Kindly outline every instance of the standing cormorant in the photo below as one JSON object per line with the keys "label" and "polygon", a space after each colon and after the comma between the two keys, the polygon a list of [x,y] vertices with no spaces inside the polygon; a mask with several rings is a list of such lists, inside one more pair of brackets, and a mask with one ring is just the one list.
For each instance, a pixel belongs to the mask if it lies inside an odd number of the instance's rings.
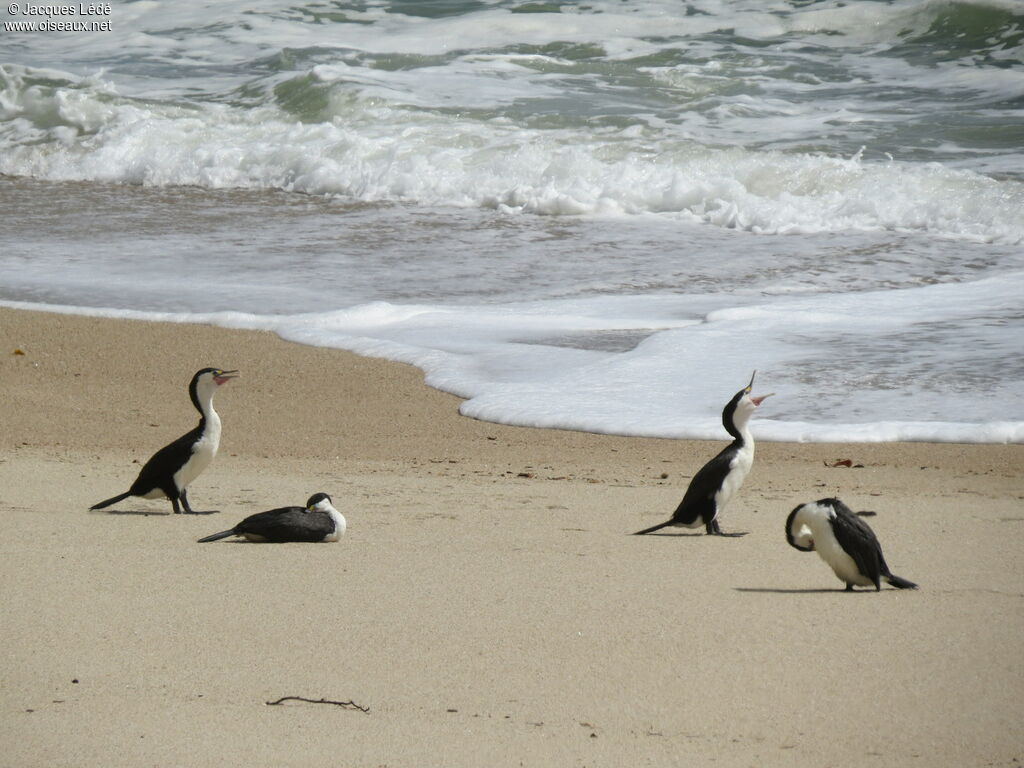
{"label": "standing cormorant", "polygon": [[773,393],[757,397],[750,396],[756,370],[748,385],[733,396],[722,411],[722,423],[727,432],[733,437],[733,441],[694,475],[680,503],[669,520],[637,532],[633,535],[644,535],[670,526],[697,527],[704,524],[708,535],[741,536],[745,533],[723,533],[719,527],[718,516],[742,484],[752,465],[754,454],[754,441],[747,425],[751,416],[760,404]]}
{"label": "standing cormorant", "polygon": [[190,398],[202,417],[195,428],[158,451],[149,459],[128,491],[93,505],[90,510],[102,509],[131,496],[153,499],[165,497],[171,501],[174,513],[180,513],[179,500],[186,513],[194,513],[189,504],[186,493],[188,485],[208,467],[217,453],[221,434],[221,421],[213,406],[213,397],[219,386],[238,376],[238,371],[228,371],[217,368],[203,368],[195,373],[189,385]]}

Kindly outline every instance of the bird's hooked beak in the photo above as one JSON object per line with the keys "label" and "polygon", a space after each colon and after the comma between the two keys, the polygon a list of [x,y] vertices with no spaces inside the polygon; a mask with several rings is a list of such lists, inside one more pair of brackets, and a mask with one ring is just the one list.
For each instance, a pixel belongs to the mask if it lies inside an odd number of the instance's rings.
{"label": "bird's hooked beak", "polygon": [[236,370],[227,371],[219,370],[214,374],[214,380],[217,385],[222,385],[230,380],[239,376],[239,372]]}
{"label": "bird's hooked beak", "polygon": [[[765,395],[757,397],[750,397],[751,402],[757,407],[767,398],[774,395],[776,393],[769,393]],[[745,389],[745,394],[750,395],[757,371],[755,370],[752,375],[750,382]]]}

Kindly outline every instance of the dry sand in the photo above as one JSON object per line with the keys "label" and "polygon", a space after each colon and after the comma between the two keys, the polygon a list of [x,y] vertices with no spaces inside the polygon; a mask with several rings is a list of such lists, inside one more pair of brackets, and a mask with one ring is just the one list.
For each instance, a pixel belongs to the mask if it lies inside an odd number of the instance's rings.
{"label": "dry sand", "polygon": [[[498,426],[459,417],[457,399],[425,387],[416,368],[283,342],[270,334],[0,310],[2,580],[0,766],[851,766],[1016,766],[1024,761],[1024,479],[1024,447],[938,444],[759,445],[753,472],[722,520],[723,529],[750,531],[746,538],[626,535],[668,516],[695,470],[725,443],[626,438]],[[189,490],[193,506],[220,514],[171,516],[169,502],[132,499],[99,513],[87,506],[126,489],[145,458],[196,422],[184,388],[193,372],[206,364],[240,369],[243,375],[216,395],[225,431],[217,461]],[[836,493],[855,509],[868,509],[893,571],[922,585],[919,591],[846,592],[822,561],[786,546],[782,522],[794,504]],[[337,544],[194,543],[258,510],[300,502],[319,490],[330,492],[349,520],[349,533]],[[283,695],[356,702],[369,713],[299,701],[267,706]],[[863,467],[826,467],[843,458]]]}

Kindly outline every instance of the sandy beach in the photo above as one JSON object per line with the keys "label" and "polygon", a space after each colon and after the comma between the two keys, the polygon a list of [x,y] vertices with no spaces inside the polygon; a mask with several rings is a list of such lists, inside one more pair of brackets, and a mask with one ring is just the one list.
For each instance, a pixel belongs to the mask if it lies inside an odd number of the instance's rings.
{"label": "sandy beach", "polygon": [[[500,426],[461,417],[458,399],[426,387],[415,368],[282,341],[271,334],[0,309],[2,579],[0,766],[792,766],[1016,766],[1024,762],[1024,567],[1024,447],[1019,445],[759,443],[754,469],[722,520],[723,529],[750,533],[735,540],[688,533],[633,538],[627,534],[668,517],[695,471],[726,443],[643,439]],[[172,516],[169,502],[129,499],[106,511],[88,512],[89,505],[125,490],[151,452],[196,424],[185,388],[194,370],[209,365],[241,370],[216,396],[225,431],[216,461],[188,490],[193,507],[217,514]],[[834,494],[870,517],[893,571],[922,585],[920,590],[847,593],[821,559],[786,546],[782,522],[796,504]],[[329,492],[348,519],[348,533],[338,544],[195,543],[256,511],[303,502],[314,491]],[[317,700],[357,703],[365,712]]]}

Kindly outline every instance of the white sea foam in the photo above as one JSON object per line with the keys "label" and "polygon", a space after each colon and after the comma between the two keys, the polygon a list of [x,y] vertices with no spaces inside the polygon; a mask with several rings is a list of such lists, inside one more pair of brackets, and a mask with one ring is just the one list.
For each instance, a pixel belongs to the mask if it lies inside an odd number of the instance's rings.
{"label": "white sea foam", "polygon": [[[4,304],[121,317],[179,322],[204,322],[228,327],[270,330],[291,341],[346,349],[420,366],[428,384],[466,398],[460,412],[470,417],[510,424],[635,435],[721,439],[720,410],[731,394],[745,384],[751,369],[759,370],[756,390],[778,392],[759,414],[754,433],[761,439],[803,441],[894,441],[1024,442],[1024,421],[1017,405],[1024,400],[1024,344],[1013,326],[1019,320],[1024,271],[999,278],[894,291],[749,299],[746,305],[735,305],[735,297],[718,296],[721,308],[695,313],[715,305],[714,297],[666,295],[478,306],[397,305],[379,302],[331,312],[270,316],[236,312],[164,313]],[[633,333],[640,343],[626,351],[602,351],[600,337],[616,331]],[[973,367],[1004,358],[1006,375],[972,377]]]}

